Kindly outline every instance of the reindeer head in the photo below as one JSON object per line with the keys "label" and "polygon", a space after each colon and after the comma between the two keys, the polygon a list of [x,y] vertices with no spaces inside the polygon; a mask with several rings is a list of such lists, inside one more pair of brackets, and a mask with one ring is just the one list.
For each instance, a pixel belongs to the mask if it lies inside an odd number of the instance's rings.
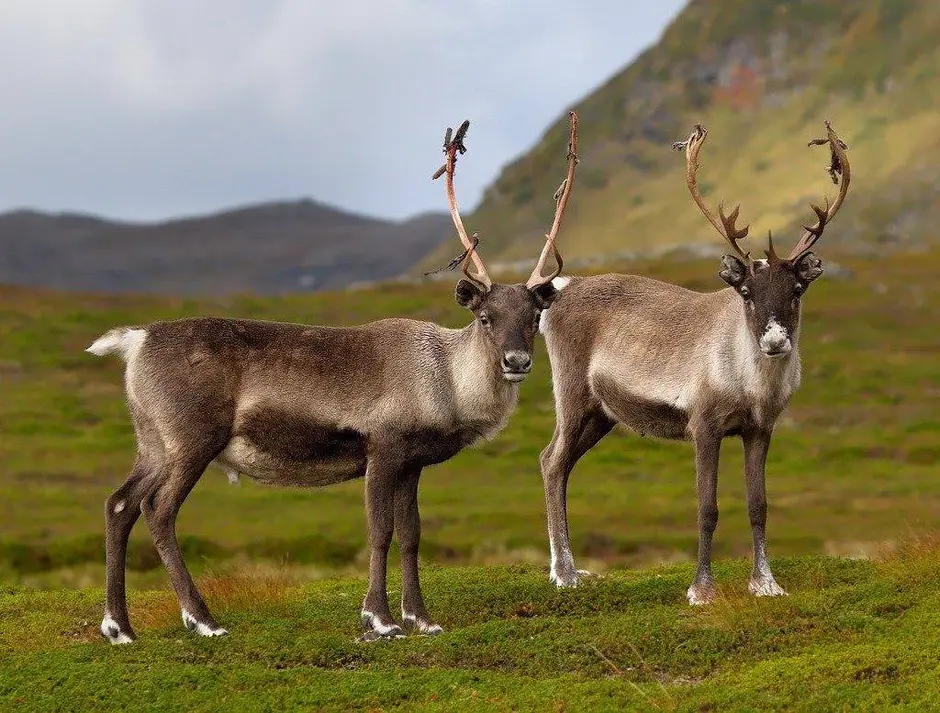
{"label": "reindeer head", "polygon": [[840,191],[835,201],[830,207],[827,197],[825,209],[812,205],[818,221],[812,226],[804,226],[804,232],[797,244],[784,259],[775,253],[772,236],[768,234],[769,243],[765,259],[754,260],[738,244],[748,235],[748,227],[737,228],[735,224],[739,213],[739,206],[726,216],[720,203],[717,218],[706,206],[697,187],[698,154],[707,135],[707,129],[697,124],[688,140],[674,144],[677,149],[685,149],[687,164],[687,184],[693,199],[708,220],[731,246],[736,254],[723,255],[720,277],[739,294],[743,302],[747,324],[761,351],[768,357],[782,356],[791,353],[799,327],[801,299],[811,283],[823,273],[821,262],[810,250],[843,203],[850,181],[850,167],[845,153],[847,146],[836,134],[827,120],[827,138],[812,140],[809,145],[831,145],[830,177],[838,186],[841,175]]}
{"label": "reindeer head", "polygon": [[[446,176],[446,188],[451,216],[465,250],[447,266],[435,272],[462,266],[466,279],[461,279],[456,286],[456,302],[475,314],[475,328],[497,360],[504,379],[511,382],[522,382],[531,369],[533,344],[538,328],[541,312],[549,307],[557,295],[551,281],[561,273],[563,262],[555,241],[570,194],[577,163],[577,115],[570,111],[571,126],[568,153],[568,174],[555,194],[556,208],[554,221],[539,259],[526,284],[508,284],[493,283],[477,250],[479,239],[476,233],[468,237],[457,206],[453,183],[457,154],[467,152],[463,142],[470,123],[465,120],[455,134],[448,127],[444,139],[445,163],[431,178]],[[553,253],[557,266],[548,276],[541,275],[549,254]],[[469,269],[470,261],[475,266],[474,272]]]}
{"label": "reindeer head", "polygon": [[550,282],[531,289],[521,284],[507,285],[496,283],[486,292],[471,282],[463,278],[457,283],[456,294],[457,302],[472,311],[476,318],[476,327],[481,333],[495,355],[499,355],[501,370],[505,379],[514,382],[522,382],[531,369],[533,345],[542,311],[550,306],[556,295],[556,291]]}

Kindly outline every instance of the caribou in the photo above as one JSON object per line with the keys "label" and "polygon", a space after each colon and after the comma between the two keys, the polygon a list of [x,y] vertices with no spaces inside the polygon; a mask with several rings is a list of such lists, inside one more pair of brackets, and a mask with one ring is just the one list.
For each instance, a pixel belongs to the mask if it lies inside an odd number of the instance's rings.
{"label": "caribou", "polygon": [[[493,283],[477,250],[478,236],[468,237],[455,200],[454,177],[457,156],[466,152],[464,140],[470,121],[444,136],[445,163],[433,178],[444,175],[450,215],[465,251],[449,267],[463,266],[465,278],[456,283],[455,300],[474,314],[473,322],[459,330],[405,318],[385,319],[358,326],[338,327],[207,317],[112,328],[86,349],[96,355],[118,354],[125,360],[125,395],[136,435],[137,455],[127,480],[106,499],[106,602],[100,632],[112,645],[135,640],[126,603],[125,573],[128,536],[142,512],[178,599],[185,628],[201,636],[219,636],[227,633],[213,617],[185,565],[176,536],[176,514],[210,463],[222,466],[233,480],[242,474],[266,484],[317,487],[364,477],[370,559],[368,588],[360,611],[365,640],[442,632],[426,610],[418,575],[418,554],[421,529],[417,492],[422,469],[448,460],[478,440],[492,438],[504,427],[517,402],[519,386],[531,369],[533,344],[541,314],[556,297],[552,281],[563,265],[555,241],[572,187],[576,163],[576,116],[572,113],[567,179],[556,201],[555,219],[535,268],[525,285]],[[393,534],[397,534],[402,567],[401,626],[390,613],[386,585],[387,558]],[[559,263],[556,271],[542,275],[549,254]]]}
{"label": "caribou", "polygon": [[554,283],[559,295],[541,323],[552,371],[556,424],[553,437],[540,456],[551,554],[550,579],[559,587],[577,586],[584,571],[576,570],[570,544],[566,505],[568,478],[576,462],[620,422],[639,434],[694,443],[699,529],[697,571],[686,595],[691,605],[709,602],[717,595],[711,568],[711,543],[718,521],[717,486],[720,445],[725,437],[740,436],[744,446],[747,507],[753,539],[753,566],[748,589],[756,596],[785,595],[772,574],[765,545],[766,516],[765,465],[775,423],[800,383],[801,367],[798,346],[802,300],[807,288],[823,273],[821,262],[811,250],[842,205],[851,181],[845,145],[826,121],[827,137],[809,143],[831,148],[830,177],[839,187],[837,199],[824,207],[811,206],[817,218],[785,258],[778,257],[770,235],[765,259],[752,259],[739,244],[749,229],[736,227],[740,205],[726,216],[720,203],[717,218],[706,206],[697,186],[698,156],[708,133],[697,124],[688,139],[673,146],[686,152],[686,184],[696,205],[735,253],[723,255],[720,277],[729,287],[706,294],[641,276],[618,274],[555,278]]}

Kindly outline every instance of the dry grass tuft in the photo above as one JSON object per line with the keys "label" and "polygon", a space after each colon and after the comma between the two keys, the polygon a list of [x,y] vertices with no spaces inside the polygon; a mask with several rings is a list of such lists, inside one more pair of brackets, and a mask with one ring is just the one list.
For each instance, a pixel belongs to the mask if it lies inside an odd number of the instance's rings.
{"label": "dry grass tuft", "polygon": [[[289,568],[280,568],[263,564],[251,565],[242,564],[237,570],[209,573],[197,579],[197,585],[213,612],[220,616],[230,612],[250,610],[267,605],[290,602],[302,596],[299,574]],[[148,592],[131,606],[131,616],[136,628],[142,629],[166,627],[176,624],[180,615],[179,606],[175,593],[171,590]]]}

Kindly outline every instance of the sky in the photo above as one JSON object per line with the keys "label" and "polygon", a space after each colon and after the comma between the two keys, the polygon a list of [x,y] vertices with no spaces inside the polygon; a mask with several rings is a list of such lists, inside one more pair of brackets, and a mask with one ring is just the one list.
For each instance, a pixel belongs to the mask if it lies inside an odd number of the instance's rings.
{"label": "sky", "polygon": [[141,222],[204,213],[250,203],[307,197],[369,215],[399,219],[429,210],[446,210],[443,185],[429,178],[440,163],[443,129],[469,118],[468,152],[459,164],[456,182],[460,205],[471,209],[504,165],[529,149],[556,118],[656,41],[684,1],[636,2],[628,0],[339,0],[0,0],[0,210],[25,207],[55,211],[70,210]]}

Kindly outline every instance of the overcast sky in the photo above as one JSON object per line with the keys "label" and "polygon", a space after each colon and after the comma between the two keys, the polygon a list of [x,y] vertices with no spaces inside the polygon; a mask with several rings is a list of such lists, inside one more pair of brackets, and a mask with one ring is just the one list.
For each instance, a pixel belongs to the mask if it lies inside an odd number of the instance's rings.
{"label": "overcast sky", "polygon": [[429,178],[441,160],[440,144],[445,126],[471,118],[468,151],[458,170],[458,199],[469,209],[502,166],[531,146],[554,118],[654,42],[684,1],[641,2],[621,0],[143,0],[0,0],[0,210],[26,206],[50,210],[77,210],[128,219],[148,220],[209,211],[266,200],[310,197],[370,215],[399,218],[430,209],[446,209],[442,187]]}

